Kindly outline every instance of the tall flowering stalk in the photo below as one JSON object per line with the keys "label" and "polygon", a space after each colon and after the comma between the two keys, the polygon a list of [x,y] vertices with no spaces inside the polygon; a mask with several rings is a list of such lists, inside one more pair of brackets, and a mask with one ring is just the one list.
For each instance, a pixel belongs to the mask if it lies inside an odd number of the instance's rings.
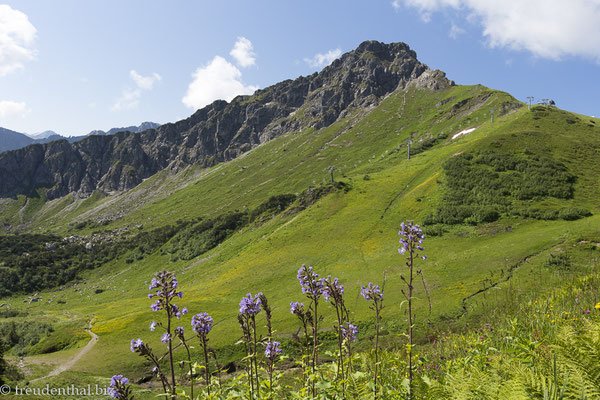
{"label": "tall flowering stalk", "polygon": [[137,353],[141,356],[152,362],[154,365],[152,372],[154,376],[160,379],[164,390],[165,394],[173,393],[174,391],[166,376],[162,371],[159,363],[160,359],[153,352],[151,348],[148,344],[143,343],[141,338],[131,340],[130,349],[132,352]]}
{"label": "tall flowering stalk", "polygon": [[[201,346],[203,350],[204,356],[204,361],[205,379],[207,390],[208,395],[210,395],[210,380],[209,361],[208,356],[209,350],[207,345],[208,341],[207,337],[212,328],[213,320],[211,316],[207,313],[200,313],[193,316],[191,322],[192,328],[200,340]],[[193,399],[193,392],[192,397]]]}
{"label": "tall flowering stalk", "polygon": [[[304,334],[304,344],[298,335],[298,340],[303,349],[303,359],[308,360],[310,357],[310,345],[308,331],[308,326],[312,324],[312,315],[310,309],[305,309],[304,303],[296,302],[290,302],[290,310],[292,314],[296,315],[299,319],[302,325]],[[303,374],[306,374],[306,367],[307,363],[303,362],[301,364],[302,366]]]}
{"label": "tall flowering stalk", "polygon": [[108,391],[110,397],[121,400],[132,400],[133,398],[129,384],[129,380],[121,375],[114,375],[111,379],[110,387]]}
{"label": "tall flowering stalk", "polygon": [[302,292],[311,300],[311,305],[308,307],[312,309],[312,324],[313,342],[311,366],[313,375],[312,384],[312,398],[316,397],[315,383],[316,369],[318,362],[318,354],[317,350],[318,344],[318,337],[317,339],[319,318],[318,313],[318,305],[324,289],[324,279],[319,279],[319,275],[315,273],[312,267],[307,267],[304,264],[299,270],[297,276],[302,288]]}
{"label": "tall flowering stalk", "polygon": [[376,317],[376,322],[375,326],[376,330],[374,349],[375,354],[374,377],[374,399],[377,400],[378,388],[378,365],[379,335],[381,319],[380,313],[383,308],[383,290],[377,285],[370,282],[366,287],[362,285],[361,294],[365,300],[371,302],[370,308],[375,311]]}
{"label": "tall flowering stalk", "polygon": [[173,302],[175,298],[181,299],[183,296],[182,292],[177,290],[178,283],[173,273],[164,270],[154,275],[149,288],[149,299],[154,299],[154,302],[150,306],[153,311],[159,311],[164,310],[167,315],[167,321],[165,325],[161,322],[152,321],[149,327],[151,331],[155,331],[157,327],[164,331],[161,337],[161,341],[167,345],[167,355],[169,356],[170,368],[170,381],[163,372],[160,366],[160,360],[165,356],[159,357],[155,355],[149,345],[143,343],[142,339],[132,339],[130,347],[131,351],[137,353],[152,362],[154,366],[152,370],[153,374],[161,380],[164,392],[172,398],[176,398],[176,390],[175,371],[173,361],[173,356],[172,333],[175,333],[177,337],[183,338],[183,328],[179,331],[172,332],[172,326],[173,318],[180,319],[183,315],[187,314],[187,308],[180,309]]}
{"label": "tall flowering stalk", "polygon": [[178,282],[173,273],[165,270],[154,275],[149,288],[149,299],[155,299],[151,306],[152,311],[156,311],[165,310],[167,317],[167,321],[166,325],[153,322],[154,326],[151,323],[151,330],[157,326],[165,330],[160,340],[167,345],[169,358],[171,381],[171,398],[176,396],[175,386],[176,386],[174,365],[173,360],[172,327],[173,317],[180,319],[183,315],[187,314],[187,308],[180,309],[173,302],[175,298],[183,298],[183,293],[178,290]]}
{"label": "tall flowering stalk", "polygon": [[244,339],[247,343],[247,347],[249,363],[249,377],[251,393],[251,397],[254,397],[255,389],[257,398],[260,394],[258,373],[257,350],[256,315],[261,311],[261,304],[260,297],[263,293],[260,293],[253,297],[251,294],[248,294],[241,300],[240,305],[238,319],[242,328]]}
{"label": "tall flowering stalk", "polygon": [[421,255],[419,252],[425,251],[422,245],[425,236],[420,226],[411,221],[407,221],[401,224],[401,230],[398,232],[401,237],[400,242],[401,246],[398,250],[401,255],[406,255],[406,265],[409,271],[408,279],[401,275],[401,279],[405,282],[407,289],[406,293],[403,288],[401,291],[407,300],[408,306],[408,339],[409,343],[407,348],[409,376],[409,385],[408,396],[409,400],[413,398],[413,377],[412,358],[413,336],[413,330],[414,318],[412,312],[413,291],[414,287],[413,282],[415,274],[421,274],[421,270],[415,271],[415,262],[417,258],[427,259],[427,255]]}
{"label": "tall flowering stalk", "polygon": [[[329,275],[328,278],[323,280],[324,285],[323,296],[326,301],[330,301],[330,304],[336,309],[337,324],[334,328],[338,337],[338,371],[337,376],[341,376],[343,381],[345,379],[343,353],[343,349],[344,337],[343,332],[344,324],[349,321],[349,314],[344,302],[343,296],[344,292],[344,287],[339,282],[338,278],[332,278]],[[345,393],[345,383],[342,381],[342,392]]]}
{"label": "tall flowering stalk", "polygon": [[269,382],[269,390],[270,394],[269,398],[272,398],[273,382],[273,375],[275,363],[282,352],[282,351],[279,347],[281,343],[276,341],[269,339],[266,345],[265,352],[265,356],[268,362]]}
{"label": "tall flowering stalk", "polygon": [[347,370],[349,374],[352,369],[352,363],[351,365],[352,357],[352,343],[355,343],[357,338],[358,332],[358,328],[354,325],[349,322],[345,322],[344,324],[340,326],[340,331],[343,343],[346,349],[348,362],[347,365]]}
{"label": "tall flowering stalk", "polygon": [[181,345],[183,345],[186,350],[187,356],[187,363],[189,368],[190,378],[190,395],[193,400],[194,396],[194,384],[193,367],[191,357],[190,349],[185,338],[184,333],[184,329],[181,325],[174,329],[175,336],[180,340]]}
{"label": "tall flowering stalk", "polygon": [[261,306],[265,313],[266,327],[267,331],[265,355],[267,359],[267,366],[269,374],[269,391],[270,397],[272,396],[273,384],[273,374],[275,362],[278,356],[282,352],[279,348],[280,343],[273,340],[272,315],[272,310],[265,295],[259,292],[258,296]]}

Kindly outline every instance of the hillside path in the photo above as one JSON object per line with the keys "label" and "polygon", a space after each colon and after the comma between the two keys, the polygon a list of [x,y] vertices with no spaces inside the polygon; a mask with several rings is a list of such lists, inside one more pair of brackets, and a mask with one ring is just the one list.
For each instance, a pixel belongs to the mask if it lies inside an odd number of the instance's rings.
{"label": "hillside path", "polygon": [[29,200],[29,198],[26,198],[26,201],[22,207],[23,208],[20,208],[18,213],[21,226],[23,223],[23,213],[28,204]]}
{"label": "hillside path", "polygon": [[31,380],[30,382],[33,382],[49,378],[57,375],[70,369],[87,353],[94,347],[98,340],[98,336],[91,331],[92,324],[92,320],[90,320],[86,331],[91,337],[90,341],[72,358],[65,363],[61,364],[53,370],[47,375],[42,377]]}

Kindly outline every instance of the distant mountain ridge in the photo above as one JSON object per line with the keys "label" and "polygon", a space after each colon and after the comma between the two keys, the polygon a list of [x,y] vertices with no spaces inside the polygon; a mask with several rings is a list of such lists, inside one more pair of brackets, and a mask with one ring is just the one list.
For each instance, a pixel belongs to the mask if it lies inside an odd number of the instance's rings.
{"label": "distant mountain ridge", "polygon": [[40,140],[49,138],[53,136],[63,137],[59,134],[51,130],[47,130],[39,133],[26,135],[28,136],[35,140]]}
{"label": "distant mountain ridge", "polygon": [[48,187],[47,197],[51,199],[74,192],[83,197],[98,189],[107,192],[132,189],[144,179],[165,168],[176,170],[191,163],[209,166],[232,159],[257,146],[283,134],[310,128],[319,129],[327,126],[357,110],[367,110],[376,105],[387,95],[411,84],[424,89],[436,90],[454,85],[442,71],[432,70],[417,60],[416,53],[403,43],[386,44],[375,41],[365,41],[357,49],[344,54],[318,73],[281,82],[256,92],[251,96],[238,96],[229,103],[219,100],[197,111],[188,118],[137,134],[120,132],[111,136],[93,135],[75,143],[69,143],[65,140],[28,147],[0,155],[0,197],[13,196],[19,193],[27,193],[38,187]]}
{"label": "distant mountain ridge", "polygon": [[149,129],[154,129],[158,128],[161,124],[146,121],[142,123],[138,126],[133,126],[118,128],[113,128],[107,131],[99,130],[94,130],[90,132],[84,136],[78,136],[77,138],[83,138],[87,136],[94,135],[99,135],[103,136],[117,134],[115,133],[128,131],[133,133],[142,132]]}
{"label": "distant mountain ridge", "polygon": [[35,142],[35,140],[28,136],[24,134],[4,128],[0,128],[0,152],[18,149],[26,146]]}
{"label": "distant mountain ridge", "polygon": [[0,127],[0,153],[11,150],[16,150],[35,143],[48,143],[53,141],[65,139],[71,143],[82,140],[91,135],[112,135],[116,133],[126,131],[134,133],[142,132],[148,129],[154,129],[160,126],[160,124],[146,121],[137,126],[133,126],[118,128],[112,128],[108,131],[96,130],[92,131],[86,135],[67,137],[61,135],[51,130],[49,130],[35,134],[27,134],[14,131]]}

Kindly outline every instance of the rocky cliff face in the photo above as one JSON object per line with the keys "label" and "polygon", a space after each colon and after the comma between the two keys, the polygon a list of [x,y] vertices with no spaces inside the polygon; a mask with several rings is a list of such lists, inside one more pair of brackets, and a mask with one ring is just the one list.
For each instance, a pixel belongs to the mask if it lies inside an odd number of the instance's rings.
{"label": "rocky cliff face", "polygon": [[329,125],[356,109],[362,109],[377,104],[385,95],[414,83],[417,87],[434,90],[453,85],[441,71],[433,71],[417,60],[415,52],[403,43],[384,44],[376,41],[369,41],[361,44],[356,50],[346,53],[320,72],[307,77],[284,81],[256,92],[251,96],[238,96],[230,102],[217,101],[197,111],[190,118],[139,133],[121,132],[111,136],[92,136],[76,143],[69,143],[65,140],[46,144],[36,144],[0,155],[0,196],[5,197],[28,192],[37,187],[49,187],[48,198],[60,197],[73,191],[83,197],[96,189],[105,191],[126,190],[138,185],[142,180],[165,168],[177,169],[192,163],[208,166],[232,159],[249,150],[282,134],[310,127],[318,129]]}

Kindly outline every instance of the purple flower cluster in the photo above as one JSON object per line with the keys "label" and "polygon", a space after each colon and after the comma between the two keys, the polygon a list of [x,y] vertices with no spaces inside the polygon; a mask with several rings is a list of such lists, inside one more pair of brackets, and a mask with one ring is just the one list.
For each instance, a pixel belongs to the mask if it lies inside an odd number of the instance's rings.
{"label": "purple flower cluster", "polygon": [[331,279],[331,275],[327,277],[329,278],[322,280],[325,285],[322,292],[325,299],[328,302],[330,298],[337,299],[341,299],[342,295],[344,294],[344,290],[343,285],[340,284],[338,278]]}
{"label": "purple flower cluster", "polygon": [[292,314],[297,314],[295,315],[303,314],[304,312],[304,304],[299,302],[291,302],[290,305],[290,310]]}
{"label": "purple flower cluster", "polygon": [[124,385],[128,384],[129,382],[128,378],[123,377],[123,375],[116,375],[112,377],[111,380],[110,386],[112,387],[116,387],[118,382]]}
{"label": "purple flower cluster", "polygon": [[249,316],[253,316],[258,314],[261,310],[261,304],[260,297],[263,293],[260,293],[253,297],[249,292],[241,301],[239,304],[240,308],[239,310],[240,314],[244,314]]}
{"label": "purple flower cluster", "polygon": [[[179,319],[184,315],[188,313],[188,309],[185,307],[181,309],[176,305],[174,304],[169,304],[169,307],[172,315]],[[164,307],[164,303],[163,299],[159,299],[155,301],[155,302],[151,304],[151,309],[154,311],[158,311],[163,309]]]}
{"label": "purple flower cluster", "polygon": [[131,352],[135,352],[143,346],[143,342],[142,339],[138,338],[139,339],[134,339],[131,341],[130,348]]}
{"label": "purple flower cluster", "polygon": [[171,340],[171,335],[168,333],[164,333],[161,338],[161,341],[166,344]]}
{"label": "purple flower cluster", "polygon": [[302,287],[302,292],[311,298],[316,299],[323,294],[324,287],[323,278],[319,279],[319,275],[315,273],[312,267],[306,267],[306,265],[302,265],[298,272],[297,277]]}
{"label": "purple flower cluster", "polygon": [[282,353],[282,351],[279,347],[280,343],[276,341],[269,341],[266,346],[265,351],[265,356],[269,359],[273,359],[278,355]]}
{"label": "purple flower cluster", "polygon": [[181,310],[174,304],[172,304],[171,307],[172,314],[178,319],[182,318],[180,317],[188,313],[188,309],[185,307],[184,306]]}
{"label": "purple flower cluster", "polygon": [[184,338],[184,328],[182,326],[178,326],[174,331],[175,336],[179,337],[180,339]]}
{"label": "purple flower cluster", "polygon": [[187,313],[187,309],[183,309],[180,311],[176,305],[171,304],[171,300],[176,297],[181,298],[183,297],[183,293],[177,290],[178,286],[178,282],[173,273],[166,271],[161,271],[154,276],[149,287],[150,292],[147,297],[150,299],[157,298],[150,306],[153,311],[157,311],[162,310],[168,307],[171,314],[179,318]]}
{"label": "purple flower cluster", "polygon": [[128,400],[127,399],[129,396],[129,390],[126,386],[129,382],[128,378],[123,377],[123,375],[115,375],[111,378],[110,387],[108,391],[111,398]]}
{"label": "purple flower cluster", "polygon": [[191,322],[192,328],[197,334],[202,336],[207,334],[211,331],[213,322],[213,318],[209,314],[204,312],[205,313],[200,313],[193,316]]}
{"label": "purple flower cluster", "polygon": [[375,302],[384,300],[383,299],[383,293],[378,285],[376,285],[371,282],[366,286],[362,286],[361,293],[365,300],[370,301],[375,301]]}
{"label": "purple flower cluster", "polygon": [[356,337],[358,333],[358,328],[352,324],[348,322],[344,325],[340,326],[341,333],[343,338],[349,341],[355,342],[356,341]]}
{"label": "purple flower cluster", "polygon": [[155,296],[161,296],[165,293],[170,299],[176,296],[180,298],[183,296],[182,292],[177,292],[178,285],[178,281],[172,273],[168,271],[161,271],[154,276],[149,287],[149,291],[152,291],[156,289],[159,289],[156,294],[149,294],[149,299]]}
{"label": "purple flower cluster", "polygon": [[[425,235],[419,225],[413,223],[413,221],[409,221],[401,223],[401,230],[398,232],[401,237],[400,242],[401,246],[398,250],[400,254],[404,254],[408,251],[415,251],[415,249],[420,251],[424,251],[422,245]],[[423,254],[422,259],[426,261],[427,256]]]}

